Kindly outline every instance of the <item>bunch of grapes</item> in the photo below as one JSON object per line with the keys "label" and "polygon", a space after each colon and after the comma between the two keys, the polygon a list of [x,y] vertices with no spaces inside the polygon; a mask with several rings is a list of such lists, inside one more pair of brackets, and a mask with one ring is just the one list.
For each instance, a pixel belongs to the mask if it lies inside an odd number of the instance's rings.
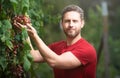
{"label": "bunch of grapes", "polygon": [[20,26],[16,23],[19,23],[25,26],[28,26],[26,25],[31,24],[31,21],[29,17],[24,15],[18,15],[14,17],[13,17],[12,21],[14,32],[15,30],[15,34],[21,32],[21,30],[17,28]]}
{"label": "bunch of grapes", "polygon": [[17,22],[23,25],[26,25],[31,23],[31,22],[30,18],[24,15],[18,15],[20,16],[16,16],[13,18],[13,22],[16,23]]}
{"label": "bunch of grapes", "polygon": [[14,78],[23,78],[24,77],[24,73],[22,65],[14,65],[16,66],[12,65],[11,68],[12,73]]}
{"label": "bunch of grapes", "polygon": [[[13,44],[13,48],[12,49],[6,48],[6,53],[8,61],[9,66],[8,64],[9,67],[9,71],[11,71],[11,76],[14,78],[24,78],[24,73],[23,64],[21,63],[14,62],[13,58],[14,59],[17,59],[20,54],[19,49],[22,49],[24,47],[22,43],[20,43],[13,41],[12,44]],[[16,61],[20,61],[18,60],[20,59],[16,60]]]}

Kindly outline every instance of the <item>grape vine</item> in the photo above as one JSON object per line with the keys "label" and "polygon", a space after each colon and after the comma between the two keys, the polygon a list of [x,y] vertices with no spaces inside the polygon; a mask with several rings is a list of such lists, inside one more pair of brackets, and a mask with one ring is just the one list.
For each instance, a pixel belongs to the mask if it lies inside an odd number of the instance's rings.
{"label": "grape vine", "polygon": [[28,16],[27,13],[29,9],[29,0],[0,0],[0,78],[26,78],[26,74],[25,73],[31,68],[32,58],[30,54],[30,49],[31,49],[28,42],[27,41],[28,35],[26,29],[23,28],[20,33],[18,30],[14,27],[13,23],[14,21],[18,21],[23,24],[30,23],[30,19],[25,18]]}

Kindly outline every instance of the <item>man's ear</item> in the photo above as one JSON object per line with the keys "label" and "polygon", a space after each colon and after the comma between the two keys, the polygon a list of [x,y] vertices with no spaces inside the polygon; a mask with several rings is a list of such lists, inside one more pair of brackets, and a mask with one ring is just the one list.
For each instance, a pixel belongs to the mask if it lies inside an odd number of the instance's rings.
{"label": "man's ear", "polygon": [[83,20],[81,20],[81,28],[83,28],[85,23],[85,21]]}

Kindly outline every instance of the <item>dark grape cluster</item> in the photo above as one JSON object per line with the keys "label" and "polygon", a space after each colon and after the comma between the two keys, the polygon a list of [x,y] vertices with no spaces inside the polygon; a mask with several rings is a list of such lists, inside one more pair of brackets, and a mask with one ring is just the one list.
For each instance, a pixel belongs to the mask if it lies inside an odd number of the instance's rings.
{"label": "dark grape cluster", "polygon": [[15,16],[13,19],[14,24],[15,23],[18,22],[22,24],[23,25],[27,25],[28,23],[32,23],[31,22],[30,18],[24,15],[18,15],[20,16]]}
{"label": "dark grape cluster", "polygon": [[12,49],[6,48],[6,55],[8,60],[9,68],[10,72],[11,70],[11,76],[14,78],[24,78],[24,74],[25,74],[23,67],[23,63],[18,63],[13,61],[13,59],[17,58],[16,59],[17,59],[18,55],[19,57],[20,53],[18,50],[22,48],[23,47],[24,47],[22,43],[18,43],[14,41],[11,43],[13,44],[13,48]]}
{"label": "dark grape cluster", "polygon": [[19,46],[20,45],[14,45],[13,50],[14,56],[18,55],[17,54],[17,50]]}
{"label": "dark grape cluster", "polygon": [[14,77],[15,78],[23,78],[24,76],[24,74],[22,73],[24,73],[22,65],[12,65],[11,68],[12,73]]}

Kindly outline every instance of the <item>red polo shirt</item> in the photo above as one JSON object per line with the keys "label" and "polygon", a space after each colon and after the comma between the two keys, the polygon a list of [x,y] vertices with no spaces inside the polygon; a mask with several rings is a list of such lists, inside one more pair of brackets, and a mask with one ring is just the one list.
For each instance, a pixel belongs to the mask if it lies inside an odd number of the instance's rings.
{"label": "red polo shirt", "polygon": [[68,47],[65,41],[63,41],[57,42],[52,44],[49,46],[55,53],[59,55],[67,51],[71,51],[73,54],[74,55],[77,57],[82,64],[82,65],[73,69],[63,69],[53,68],[54,72],[54,77],[57,78],[96,78],[96,65],[97,61],[96,52],[93,46],[86,41],[86,40],[82,38],[74,44],[69,46]]}

